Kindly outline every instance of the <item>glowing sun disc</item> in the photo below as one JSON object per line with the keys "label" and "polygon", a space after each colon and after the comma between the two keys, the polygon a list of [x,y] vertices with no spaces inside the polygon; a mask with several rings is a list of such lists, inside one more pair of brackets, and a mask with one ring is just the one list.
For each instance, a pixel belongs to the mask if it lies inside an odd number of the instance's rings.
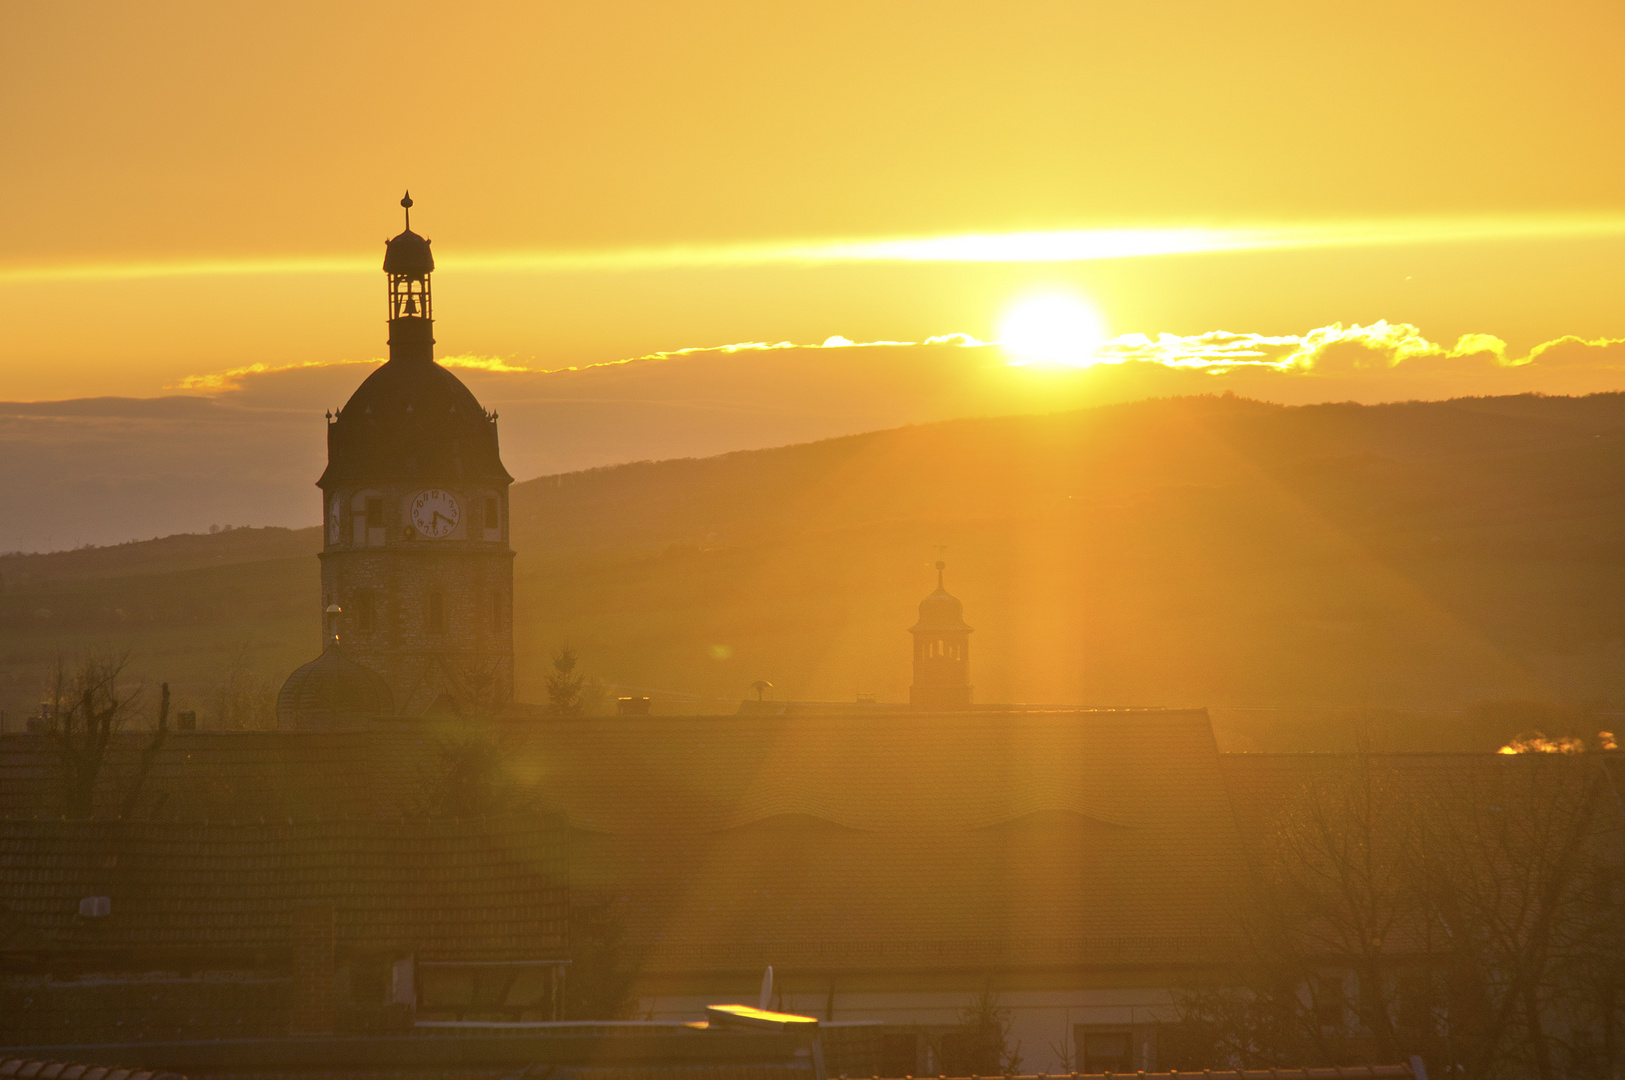
{"label": "glowing sun disc", "polygon": [[999,328],[999,343],[1014,362],[1086,365],[1095,362],[1096,352],[1105,339],[1105,327],[1099,314],[1090,304],[1075,295],[1051,294],[1032,297],[1018,303],[1005,316]]}

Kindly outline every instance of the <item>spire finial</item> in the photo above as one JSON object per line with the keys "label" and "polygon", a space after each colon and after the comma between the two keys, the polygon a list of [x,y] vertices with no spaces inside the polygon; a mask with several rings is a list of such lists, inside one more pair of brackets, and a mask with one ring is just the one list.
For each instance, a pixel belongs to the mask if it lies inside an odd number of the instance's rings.
{"label": "spire finial", "polygon": [[945,561],[939,559],[935,565],[939,575],[938,586],[939,590],[944,588],[944,582],[943,575],[945,568]]}
{"label": "spire finial", "polygon": [[405,229],[410,232],[410,209],[414,204],[407,189],[400,203],[405,212]]}

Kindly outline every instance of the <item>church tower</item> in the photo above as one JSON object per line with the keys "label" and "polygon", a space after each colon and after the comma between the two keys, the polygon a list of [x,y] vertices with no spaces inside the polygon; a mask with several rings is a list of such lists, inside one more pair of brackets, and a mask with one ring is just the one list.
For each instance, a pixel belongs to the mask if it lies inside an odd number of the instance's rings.
{"label": "church tower", "polygon": [[397,715],[419,715],[433,707],[492,709],[511,701],[513,682],[512,611],[512,551],[509,545],[509,475],[500,460],[496,414],[487,412],[456,376],[435,362],[431,279],[434,265],[430,241],[410,230],[410,195],[406,196],[406,230],[387,242],[383,268],[387,278],[389,360],[363,382],[343,408],[328,418],[328,465],[320,480],[325,524],[321,568],[324,635],[338,634],[345,657],[378,673],[389,686]]}
{"label": "church tower", "polygon": [[969,636],[973,629],[964,622],[962,602],[947,592],[943,583],[944,561],[935,564],[939,575],[937,589],[920,602],[918,622],[909,629],[914,638],[913,683],[910,689],[910,706],[920,709],[953,709],[970,707],[973,689],[969,677]]}

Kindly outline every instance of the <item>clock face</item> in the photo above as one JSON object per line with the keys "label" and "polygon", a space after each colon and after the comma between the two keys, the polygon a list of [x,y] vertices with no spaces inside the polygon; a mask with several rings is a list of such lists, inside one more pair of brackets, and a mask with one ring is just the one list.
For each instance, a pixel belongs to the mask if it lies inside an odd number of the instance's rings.
{"label": "clock face", "polygon": [[420,535],[430,539],[439,539],[448,536],[458,523],[459,517],[458,503],[452,494],[441,489],[427,489],[415,494],[410,505],[410,514],[413,525]]}

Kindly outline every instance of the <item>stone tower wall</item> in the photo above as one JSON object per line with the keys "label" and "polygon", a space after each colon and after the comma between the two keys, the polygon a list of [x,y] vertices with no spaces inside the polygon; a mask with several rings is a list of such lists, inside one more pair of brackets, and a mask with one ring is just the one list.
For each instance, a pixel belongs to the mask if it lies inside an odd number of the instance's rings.
{"label": "stone tower wall", "polygon": [[[513,695],[513,553],[509,545],[508,485],[444,480],[334,487],[324,490],[324,549],[321,556],[323,607],[336,603],[343,609],[339,629],[345,655],[379,673],[390,685],[397,714],[420,715],[444,693],[461,702],[473,695],[489,703],[507,703]],[[459,506],[459,523],[447,538],[431,539],[418,535],[411,522],[409,505],[417,492],[434,487],[452,493]],[[486,498],[497,499],[497,528],[486,529]],[[381,499],[375,525],[368,527],[367,499]]]}

